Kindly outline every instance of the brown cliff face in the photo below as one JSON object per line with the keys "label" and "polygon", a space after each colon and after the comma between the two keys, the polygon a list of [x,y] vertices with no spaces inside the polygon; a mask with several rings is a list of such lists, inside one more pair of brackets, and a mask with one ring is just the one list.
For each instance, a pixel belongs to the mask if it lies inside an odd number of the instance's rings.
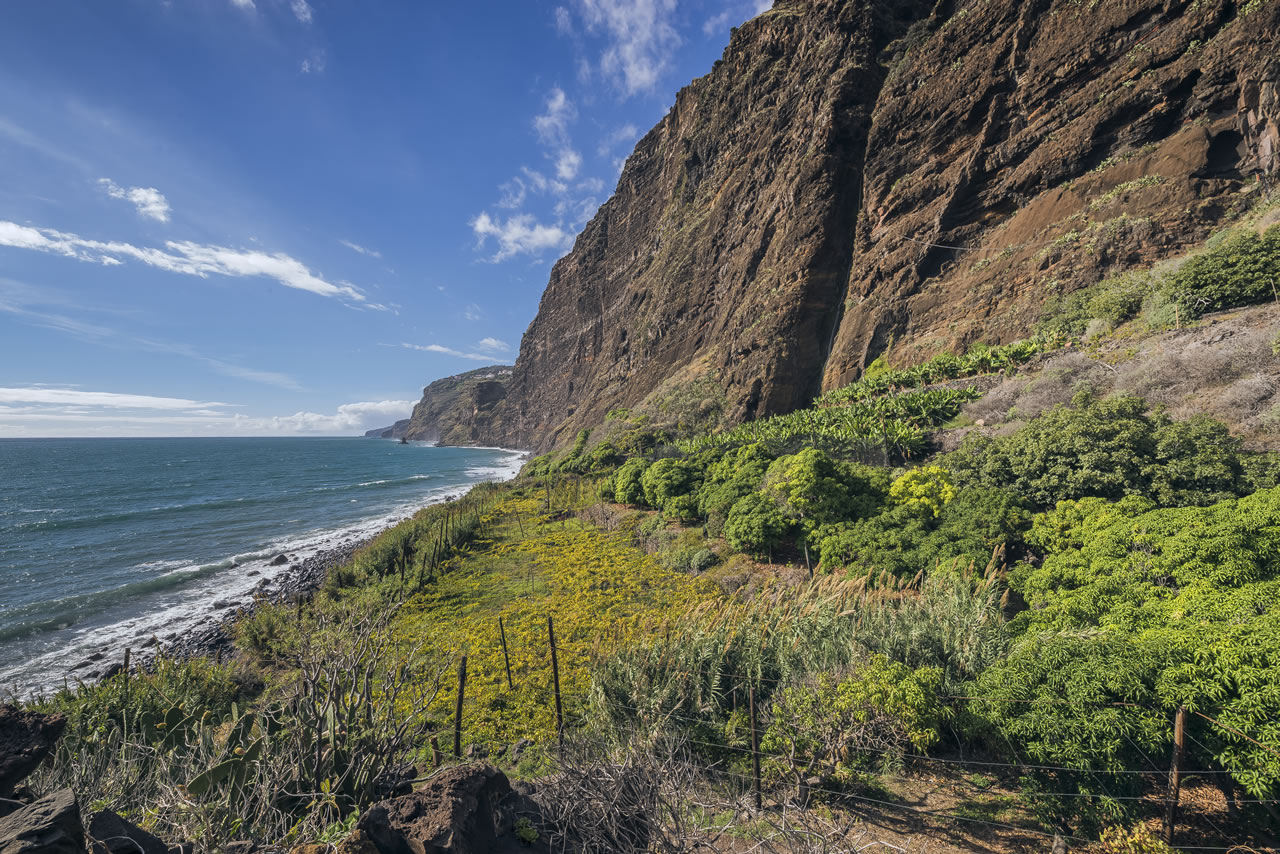
{"label": "brown cliff face", "polygon": [[958,8],[894,70],[877,104],[865,168],[865,188],[843,321],[824,371],[824,388],[837,387],[855,379],[864,365],[890,347],[889,362],[912,362],[977,341],[1006,342],[1028,334],[1046,298],[1096,282],[1112,273],[1183,253],[1249,204],[1256,176],[1276,167],[1276,82],[1280,77],[1276,43],[1280,3],[1234,3],[1126,0],[1085,5],[1071,0],[992,1]]}
{"label": "brown cliff face", "polygon": [[421,401],[415,406],[403,435],[410,440],[436,442],[443,445],[468,445],[485,443],[487,436],[501,433],[502,427],[499,405],[503,402],[513,369],[508,366],[492,366],[437,380],[426,387]]}
{"label": "brown cliff face", "polygon": [[636,146],[614,193],[553,270],[537,316],[526,332],[507,395],[480,441],[544,449],[564,443],[617,407],[631,407],[699,378],[712,377],[723,389],[731,421],[802,407],[820,390],[849,382],[881,352],[899,364],[979,340],[1002,342],[1026,335],[1047,297],[1095,282],[1110,272],[1182,252],[1252,200],[1244,190],[1277,160],[1278,2],[1116,0],[1088,5],[1076,0],[982,0],[964,5],[860,0],[787,0],[740,28],[713,71],[679,93],[672,111]]}

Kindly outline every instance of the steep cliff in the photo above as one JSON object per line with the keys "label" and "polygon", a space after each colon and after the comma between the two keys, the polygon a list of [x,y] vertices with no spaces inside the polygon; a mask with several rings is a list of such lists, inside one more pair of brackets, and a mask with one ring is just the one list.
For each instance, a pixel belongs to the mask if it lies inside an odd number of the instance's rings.
{"label": "steep cliff", "polygon": [[399,439],[404,438],[410,423],[410,419],[402,419],[397,421],[391,427],[373,429],[365,432],[365,438]]}
{"label": "steep cliff", "polygon": [[1095,282],[1113,271],[1180,252],[1251,203],[1258,178],[1275,173],[1277,148],[1280,6],[1275,0],[1112,0],[982,0],[967,3],[870,0],[781,0],[739,29],[713,71],[680,92],[670,113],[637,144],[615,191],[553,270],[537,316],[524,336],[507,397],[481,432],[482,441],[541,448],[562,444],[615,408],[632,406],[710,378],[722,389],[727,417],[740,420],[792,409],[826,388],[849,382],[877,354],[899,364],[979,339],[999,343],[1027,334],[1047,297]]}
{"label": "steep cliff", "polygon": [[469,445],[488,441],[487,437],[503,432],[498,410],[505,397],[513,369],[509,366],[490,366],[434,381],[424,389],[423,398],[414,408],[403,436],[411,440],[430,441],[445,445]]}

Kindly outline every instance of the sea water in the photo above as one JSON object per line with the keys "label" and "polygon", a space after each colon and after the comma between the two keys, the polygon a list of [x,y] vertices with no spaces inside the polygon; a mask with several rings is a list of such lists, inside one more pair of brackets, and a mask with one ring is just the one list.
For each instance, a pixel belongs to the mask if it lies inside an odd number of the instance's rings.
{"label": "sea water", "polygon": [[477,482],[511,477],[518,468],[521,454],[498,449],[451,448],[364,438],[0,439],[0,696],[59,688],[90,655],[112,661],[127,647],[140,648],[156,637],[169,641],[209,617],[250,599],[259,583],[289,569],[270,562],[282,553],[294,564],[322,550],[367,537],[425,505],[459,495]]}

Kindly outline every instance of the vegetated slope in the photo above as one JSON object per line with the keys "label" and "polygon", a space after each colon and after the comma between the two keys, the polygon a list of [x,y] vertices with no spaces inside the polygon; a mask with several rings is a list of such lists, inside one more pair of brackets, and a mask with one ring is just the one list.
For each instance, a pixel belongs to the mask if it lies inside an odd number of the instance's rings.
{"label": "vegetated slope", "polygon": [[739,29],[715,69],[680,92],[670,113],[636,146],[611,197],[553,270],[537,316],[523,338],[510,393],[484,440],[545,449],[601,422],[607,412],[710,376],[723,391],[725,416],[732,422],[792,410],[823,389],[846,384],[880,353],[899,365],[979,339],[995,344],[1027,335],[1046,299],[1128,267],[1182,252],[1248,206],[1254,182],[1277,167],[1280,63],[1274,58],[1280,3],[1122,1],[1087,6],[1074,0],[940,4],[786,0]]}
{"label": "vegetated slope", "polygon": [[468,445],[483,441],[483,437],[500,429],[498,406],[504,399],[513,370],[508,366],[489,366],[435,381],[425,388],[422,400],[415,406],[403,435],[410,440],[431,441],[446,445]]}

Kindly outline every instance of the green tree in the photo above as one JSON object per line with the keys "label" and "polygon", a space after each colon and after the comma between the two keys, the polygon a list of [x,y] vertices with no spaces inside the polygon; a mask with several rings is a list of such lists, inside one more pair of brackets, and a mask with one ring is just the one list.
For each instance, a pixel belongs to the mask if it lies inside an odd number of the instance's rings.
{"label": "green tree", "polygon": [[635,458],[628,461],[620,467],[615,476],[615,498],[620,503],[634,506],[645,504],[645,495],[642,483],[642,478],[649,466],[648,461],[641,458]]}
{"label": "green tree", "polygon": [[752,493],[738,500],[731,509],[724,527],[724,535],[730,547],[738,551],[759,556],[769,552],[786,538],[790,525],[773,500],[759,493]]}

